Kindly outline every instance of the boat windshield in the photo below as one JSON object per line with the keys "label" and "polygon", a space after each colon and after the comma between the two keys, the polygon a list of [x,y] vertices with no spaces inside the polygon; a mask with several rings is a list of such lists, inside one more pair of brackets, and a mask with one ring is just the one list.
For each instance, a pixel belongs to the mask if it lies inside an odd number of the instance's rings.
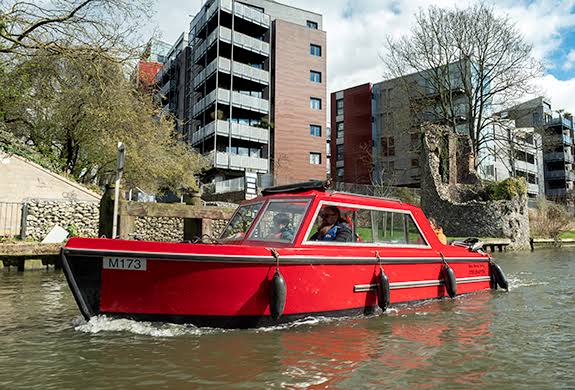
{"label": "boat windshield", "polygon": [[271,200],[268,204],[257,224],[252,231],[249,238],[250,240],[283,242],[288,243],[293,241],[300,226],[309,204],[309,200],[286,201],[288,200]]}
{"label": "boat windshield", "polygon": [[240,206],[237,210],[224,231],[221,236],[220,239],[224,241],[230,241],[241,240],[249,229],[253,221],[263,204],[263,202],[256,203]]}

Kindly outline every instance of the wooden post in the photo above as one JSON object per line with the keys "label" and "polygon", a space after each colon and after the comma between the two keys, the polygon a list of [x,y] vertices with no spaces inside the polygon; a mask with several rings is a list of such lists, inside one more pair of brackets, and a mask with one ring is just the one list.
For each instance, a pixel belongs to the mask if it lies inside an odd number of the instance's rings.
{"label": "wooden post", "polygon": [[134,239],[133,235],[135,231],[135,216],[129,215],[127,207],[127,201],[120,195],[119,204],[119,230],[118,234],[120,239]]}

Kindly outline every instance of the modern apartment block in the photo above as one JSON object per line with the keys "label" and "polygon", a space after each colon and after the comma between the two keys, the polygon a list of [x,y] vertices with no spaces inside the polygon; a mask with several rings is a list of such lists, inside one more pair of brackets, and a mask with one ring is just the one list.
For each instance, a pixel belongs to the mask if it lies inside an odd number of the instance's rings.
{"label": "modern apartment block", "polygon": [[146,45],[141,56],[136,66],[135,75],[135,82],[138,87],[143,88],[150,91],[155,84],[155,78],[157,74],[161,69],[166,61],[166,56],[171,47],[168,43],[155,39],[151,39]]}
{"label": "modern apartment block", "polygon": [[486,152],[479,156],[482,163],[479,168],[479,175],[484,179],[498,181],[504,180],[510,177],[524,177],[527,183],[528,196],[534,198],[545,195],[542,135],[533,127],[517,127],[516,121],[511,117],[509,111],[493,114],[496,119],[485,133],[488,145]]}
{"label": "modern apartment block", "polygon": [[575,151],[573,117],[569,114],[564,114],[562,110],[553,111],[551,103],[541,96],[518,105],[509,109],[510,117],[514,118],[517,126],[530,126],[537,130],[542,136],[542,146],[544,166],[544,176],[545,194],[548,199],[554,200],[565,201],[568,194],[573,194],[575,179],[574,159]]}
{"label": "modern apartment block", "polygon": [[179,39],[170,52],[170,59],[156,78],[166,105],[178,120],[178,128],[195,148],[209,158],[213,167],[208,176],[208,180],[219,181],[243,177],[246,172],[257,173],[269,179],[272,175],[276,184],[326,177],[326,35],[322,28],[322,15],[267,0],[207,0],[192,21],[188,35]]}
{"label": "modern apartment block", "polygon": [[[334,130],[332,137],[332,166],[337,181],[360,183],[365,181],[365,172],[371,170],[372,183],[386,183],[397,186],[420,187],[421,124],[428,122],[442,124],[450,121],[458,133],[465,134],[468,129],[462,86],[455,82],[451,88],[455,111],[451,117],[442,116],[441,111],[437,110],[437,91],[427,83],[421,72],[404,77],[388,80],[373,85],[365,84],[333,93],[332,97],[331,120]],[[479,156],[480,164],[478,172],[484,179],[501,180],[511,176],[521,176],[527,179],[529,196],[535,197],[544,194],[543,158],[542,137],[536,132],[532,123],[525,123],[522,118],[508,112],[496,114],[499,118],[498,123],[485,131],[484,137],[489,143],[486,154]],[[372,142],[371,162],[366,159],[365,154],[357,145]]]}
{"label": "modern apartment block", "polygon": [[187,117],[186,113],[189,112],[189,102],[186,97],[190,78],[190,75],[188,71],[191,57],[191,51],[189,47],[186,34],[182,33],[176,42],[169,49],[164,58],[164,64],[155,77],[157,89],[156,96],[162,106],[162,114],[170,113],[176,121],[176,130],[183,135],[189,142],[189,135],[187,132]]}
{"label": "modern apartment block", "polygon": [[331,94],[331,122],[332,128],[330,145],[331,149],[330,170],[332,178],[339,182],[365,184],[371,184],[372,178],[372,86],[369,82],[361,85],[337,92]]}

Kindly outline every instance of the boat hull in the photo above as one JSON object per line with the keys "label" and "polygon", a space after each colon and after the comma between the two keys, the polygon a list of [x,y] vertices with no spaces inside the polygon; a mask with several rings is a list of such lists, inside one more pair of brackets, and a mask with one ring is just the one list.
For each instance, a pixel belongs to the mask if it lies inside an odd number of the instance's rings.
{"label": "boat hull", "polygon": [[[62,254],[62,261],[66,276],[82,313],[86,319],[98,315],[139,320],[189,323],[198,326],[229,328],[241,328],[267,326],[288,322],[311,316],[347,316],[373,313],[377,307],[376,278],[381,264],[390,281],[390,303],[395,303],[447,297],[442,275],[442,261],[438,258],[383,258],[379,259],[291,256],[283,256],[278,268],[288,286],[284,314],[277,320],[271,319],[270,310],[271,280],[277,267],[274,259],[244,256],[214,257],[195,255],[184,256],[166,253],[107,253],[103,251],[88,252],[65,249]],[[469,259],[461,258],[448,260],[457,277],[457,293],[462,294],[488,289],[491,285],[488,259],[478,258]],[[146,260],[146,270],[107,269],[103,267],[104,258],[111,255]]]}

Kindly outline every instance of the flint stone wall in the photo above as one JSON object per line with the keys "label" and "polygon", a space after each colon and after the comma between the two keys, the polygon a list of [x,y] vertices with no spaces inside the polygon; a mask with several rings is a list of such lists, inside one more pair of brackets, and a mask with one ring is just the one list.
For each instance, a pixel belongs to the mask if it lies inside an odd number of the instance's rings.
{"label": "flint stone wall", "polygon": [[49,201],[33,200],[27,202],[28,212],[26,220],[26,235],[34,240],[41,241],[56,224],[69,231],[70,225],[74,225],[81,237],[97,237],[98,232],[99,210],[99,202],[77,201]]}
{"label": "flint stone wall", "polygon": [[[28,213],[26,221],[26,236],[36,241],[42,241],[54,225],[58,225],[65,229],[70,231],[70,225],[74,225],[80,237],[97,237],[99,224],[99,202],[79,201],[58,201],[33,200],[27,201]],[[166,217],[137,217],[135,223],[135,233],[133,238],[142,240],[178,242],[183,240],[183,219]],[[212,220],[211,230],[213,237],[218,238],[226,225],[228,220]]]}
{"label": "flint stone wall", "polygon": [[[439,172],[439,148],[433,134],[428,134],[424,137],[423,148],[423,158],[421,190],[422,208],[426,216],[435,218],[447,236],[470,237],[486,237],[507,238],[512,241],[508,248],[516,250],[529,248],[529,226],[527,196],[523,195],[510,200],[486,201],[468,200],[473,197],[473,185],[448,185],[442,182]],[[475,176],[473,171],[468,177]]]}

